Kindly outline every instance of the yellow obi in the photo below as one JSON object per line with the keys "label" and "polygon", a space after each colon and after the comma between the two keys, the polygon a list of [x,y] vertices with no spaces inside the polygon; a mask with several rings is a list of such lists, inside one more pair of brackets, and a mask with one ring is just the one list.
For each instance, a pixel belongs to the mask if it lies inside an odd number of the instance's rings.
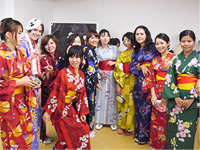
{"label": "yellow obi", "polygon": [[75,100],[77,92],[75,91],[70,91],[70,89],[67,93],[67,95],[65,97],[65,102],[67,103],[71,103],[73,100],[74,98]]}
{"label": "yellow obi", "polygon": [[[14,91],[13,96],[19,94],[23,93],[24,91],[24,86],[17,86]],[[10,79],[11,80],[15,80],[15,81],[20,79],[25,75],[22,74],[17,76],[16,76]]]}
{"label": "yellow obi", "polygon": [[190,90],[195,86],[197,81],[197,77],[193,75],[185,74],[178,74],[177,79],[177,87],[182,90]]}
{"label": "yellow obi", "polygon": [[156,77],[156,81],[165,81],[165,79],[167,72],[157,72]]}

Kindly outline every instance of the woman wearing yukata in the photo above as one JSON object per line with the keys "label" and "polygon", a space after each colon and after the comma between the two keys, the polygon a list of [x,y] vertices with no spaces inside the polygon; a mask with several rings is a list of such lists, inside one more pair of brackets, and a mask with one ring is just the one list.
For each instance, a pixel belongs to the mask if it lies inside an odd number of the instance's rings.
{"label": "woman wearing yukata", "polygon": [[34,77],[32,76],[30,62],[21,50],[15,47],[20,45],[22,40],[22,36],[23,28],[22,24],[18,21],[11,18],[6,18],[1,21],[0,26],[0,32],[1,40],[5,42],[0,43],[0,69],[1,67],[0,74],[0,116],[1,136],[3,147],[3,149],[31,149],[31,145],[33,140],[33,128],[32,130],[33,123],[31,117],[30,108],[35,108],[34,101],[36,101],[36,98],[34,94],[32,89],[36,89],[41,86],[34,81]]}
{"label": "woman wearing yukata", "polygon": [[152,111],[151,115],[150,136],[150,144],[151,148],[158,149],[167,149],[166,140],[166,131],[165,133],[168,114],[168,111],[164,108],[166,108],[166,100],[163,100],[162,97],[163,87],[165,80],[166,75],[169,68],[175,55],[175,54],[169,52],[168,47],[169,49],[170,41],[169,36],[163,33],[161,33],[156,36],[155,41],[155,45],[160,54],[155,58],[152,61],[151,67],[153,68],[153,71],[151,75],[151,80],[152,84],[151,93]]}
{"label": "woman wearing yukata", "polygon": [[99,61],[96,54],[95,49],[98,44],[99,40],[99,36],[97,32],[93,30],[91,30],[86,33],[86,44],[83,49],[85,61],[86,63],[83,69],[85,74],[86,86],[86,91],[87,93],[90,112],[87,116],[87,121],[90,127],[90,136],[91,138],[95,137],[95,132],[93,131],[95,122],[95,111],[96,101],[95,97],[96,93],[96,88],[97,88],[102,91],[102,87],[100,83],[101,75],[100,77]]}
{"label": "woman wearing yukata", "polygon": [[82,62],[83,54],[83,48],[80,46],[73,46],[69,49],[68,56],[69,66],[61,70],[58,74],[56,78],[51,92],[48,100],[44,108],[45,112],[43,116],[44,122],[49,121],[50,117],[52,122],[55,127],[59,140],[53,148],[58,150],[63,149],[90,149],[90,139],[89,134],[90,132],[89,127],[86,121],[86,115],[89,114],[89,109],[87,96],[85,88],[85,78],[84,73],[80,70],[80,66]]}
{"label": "woman wearing yukata", "polygon": [[167,99],[167,105],[169,112],[166,129],[167,143],[167,149],[193,149],[195,136],[197,119],[199,114],[199,106],[200,108],[199,102],[200,98],[196,95],[200,93],[195,90],[197,89],[196,85],[199,86],[200,78],[200,57],[197,51],[193,50],[195,43],[195,35],[193,31],[189,30],[185,30],[180,33],[179,38],[181,47],[183,50],[174,60],[167,73],[165,82],[164,86],[162,99]]}
{"label": "woman wearing yukata", "polygon": [[134,110],[135,110],[134,106],[134,102],[132,94],[132,92],[135,82],[135,76],[129,72],[129,64],[131,63],[132,59],[131,55],[134,50],[133,47],[133,43],[134,37],[133,33],[129,32],[128,32],[124,34],[122,38],[124,46],[127,48],[125,51],[122,51],[117,59],[114,70],[114,76],[116,83],[116,90],[117,94],[120,94],[116,97],[122,96],[124,99],[124,101],[117,101],[118,109],[118,125],[119,129],[118,130],[118,134],[121,135],[125,133],[125,135],[129,136],[133,135],[134,127],[135,114]]}
{"label": "woman wearing yukata", "polygon": [[[27,32],[26,34],[23,38],[20,48],[26,55],[31,62],[31,67],[33,76],[36,77],[40,77],[41,75],[41,70],[39,54],[38,48],[39,48],[38,40],[41,35],[43,34],[44,30],[44,26],[38,18],[32,18],[28,23],[26,27]],[[37,90],[34,90],[35,96],[36,94],[37,100],[35,104],[36,105],[36,109],[30,108],[32,116],[34,132],[34,140],[32,144],[32,149],[39,149],[39,138],[40,134],[41,118],[41,108],[40,104],[41,98],[41,88]],[[41,84],[41,81],[37,78],[39,83]]]}
{"label": "woman wearing yukata", "polygon": [[[40,47],[41,51],[41,59],[40,59],[42,75],[41,77],[42,83],[42,99],[41,106],[44,107],[51,91],[54,81],[58,73],[59,69],[59,55],[57,51],[58,45],[58,44],[57,40],[55,36],[50,34],[51,35],[46,35],[42,38]],[[42,119],[41,125],[40,140],[40,142],[47,143],[51,143],[53,140],[53,138],[47,136],[46,133],[46,124],[45,124]]]}
{"label": "woman wearing yukata", "polygon": [[110,125],[110,126],[112,130],[116,130],[117,128],[117,109],[116,94],[115,89],[116,85],[114,81],[114,78],[113,73],[116,60],[118,57],[119,53],[119,49],[115,46],[110,45],[108,44],[110,40],[110,34],[108,30],[104,29],[103,29],[99,32],[100,40],[100,45],[99,47],[95,49],[95,51],[100,62],[99,63],[101,78],[100,84],[102,85],[102,90],[97,89],[96,100],[95,118],[96,120],[97,126],[96,124],[96,129],[99,130],[104,126],[102,125]]}
{"label": "woman wearing yukata", "polygon": [[152,59],[156,56],[157,56],[159,52],[157,51],[153,42],[152,41],[151,35],[147,27],[143,26],[139,26],[135,29],[134,34],[134,40],[135,48],[132,54],[132,61],[129,67],[129,72],[133,73],[136,77],[136,80],[133,91],[133,95],[135,107],[135,131],[134,135],[135,137],[135,141],[139,144],[146,144],[149,140],[150,127],[151,113],[150,91],[149,85],[150,81],[150,77],[151,71],[150,67]]}

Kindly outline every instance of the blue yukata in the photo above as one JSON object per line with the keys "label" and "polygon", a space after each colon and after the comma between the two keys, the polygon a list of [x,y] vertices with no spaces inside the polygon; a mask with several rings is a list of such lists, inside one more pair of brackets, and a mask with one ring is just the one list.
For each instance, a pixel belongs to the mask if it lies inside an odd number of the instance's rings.
{"label": "blue yukata", "polygon": [[86,85],[86,89],[88,100],[89,108],[90,112],[88,116],[87,114],[87,121],[91,132],[94,128],[95,118],[95,103],[96,87],[95,85],[99,83],[101,78],[100,73],[99,64],[99,60],[98,62],[97,56],[94,49],[90,48],[89,46],[85,45],[83,49],[84,53],[84,56],[86,63],[83,70],[84,70],[85,76]]}
{"label": "blue yukata", "polygon": [[146,66],[149,70],[151,70],[147,67],[150,66],[152,59],[159,54],[154,45],[152,45],[150,50],[146,52],[145,52],[144,48],[140,48],[139,52],[137,53],[134,51],[133,50],[132,57],[132,61],[129,67],[129,72],[133,73],[136,77],[136,81],[133,90],[133,94],[135,109],[135,141],[140,144],[146,144],[149,140],[150,128],[151,114],[151,110],[150,93],[150,87],[148,90],[144,90],[143,86],[145,78],[148,78],[144,76],[142,71],[138,71],[137,68],[137,66],[142,64],[142,65]]}

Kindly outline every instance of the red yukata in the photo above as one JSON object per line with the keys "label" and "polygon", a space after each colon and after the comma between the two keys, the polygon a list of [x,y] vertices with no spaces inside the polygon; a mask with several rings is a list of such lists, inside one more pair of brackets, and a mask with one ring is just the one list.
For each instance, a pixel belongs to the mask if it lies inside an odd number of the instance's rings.
{"label": "red yukata", "polygon": [[58,135],[59,139],[54,149],[64,149],[68,146],[68,149],[90,149],[89,127],[86,121],[81,123],[80,117],[89,113],[88,101],[85,89],[85,76],[81,70],[76,74],[74,69],[70,64],[69,67],[62,69],[58,74],[55,80],[51,93],[47,102],[44,108],[44,110],[48,112],[51,116],[51,120],[55,128]]}
{"label": "red yukata", "polygon": [[[152,105],[151,121],[150,130],[150,146],[156,149],[167,149],[166,140],[166,127],[168,115],[168,111],[164,112],[162,112],[158,111],[156,107]],[[154,59],[152,61],[152,67],[153,71],[151,76],[152,84],[155,89],[155,93],[158,100],[161,100],[162,98],[163,88],[165,80],[166,75],[169,68],[172,63],[173,57],[176,55],[172,53],[168,53],[164,59],[163,61],[160,56],[158,56]]]}
{"label": "red yukata", "polygon": [[0,116],[1,136],[3,147],[3,149],[31,149],[31,144],[33,140],[33,125],[30,112],[29,107],[35,107],[36,102],[36,98],[33,92],[30,88],[22,86],[16,86],[16,81],[25,76],[32,75],[31,71],[30,73],[31,68],[27,58],[19,49],[16,49],[16,54],[11,50],[3,43],[1,43],[0,48],[0,69],[1,67],[0,74]]}

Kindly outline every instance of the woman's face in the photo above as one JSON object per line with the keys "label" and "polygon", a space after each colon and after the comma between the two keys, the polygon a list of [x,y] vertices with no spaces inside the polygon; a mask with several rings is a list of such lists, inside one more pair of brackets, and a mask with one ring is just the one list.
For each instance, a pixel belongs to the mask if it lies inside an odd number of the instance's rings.
{"label": "woman's face", "polygon": [[128,49],[132,49],[132,45],[131,40],[126,37],[125,38],[124,36],[123,41],[124,46],[128,48]]}
{"label": "woman's face", "polygon": [[169,43],[168,43],[162,39],[158,38],[156,38],[156,40],[155,44],[156,48],[161,54],[167,52],[165,51],[169,51],[168,50]]}
{"label": "woman's face", "polygon": [[30,41],[35,41],[39,39],[39,38],[42,34],[42,26],[41,25],[36,28],[32,30],[30,31],[32,32],[28,32],[29,38],[32,40]]}
{"label": "woman's face", "polygon": [[46,51],[50,54],[54,54],[55,51],[57,47],[56,48],[56,43],[50,38],[48,42],[45,46],[46,47],[44,47]]}
{"label": "woman's face", "polygon": [[99,41],[99,38],[94,35],[93,35],[89,38],[88,45],[91,46],[92,48],[96,47]]}
{"label": "woman's face", "polygon": [[81,40],[79,36],[77,36],[74,40],[72,44],[73,47],[73,45],[77,45],[81,46]]}
{"label": "woman's face", "polygon": [[135,38],[138,43],[143,46],[144,46],[145,42],[147,37],[145,32],[144,29],[140,28],[139,27],[136,31]]}
{"label": "woman's face", "polygon": [[188,36],[183,36],[180,42],[181,48],[182,48],[184,52],[189,52],[193,51],[194,46],[195,44],[195,42],[190,36],[186,35]]}
{"label": "woman's face", "polygon": [[109,41],[110,41],[110,37],[106,31],[104,34],[103,32],[100,36],[100,40],[103,46],[104,45],[108,45]]}
{"label": "woman's face", "polygon": [[80,57],[72,56],[73,57],[69,57],[69,62],[71,66],[75,69],[79,69],[79,67],[81,63],[81,58]]}
{"label": "woman's face", "polygon": [[[10,36],[12,36],[12,37],[10,41],[14,47],[19,46],[21,45],[22,39],[23,38],[22,34],[23,30],[22,32],[22,28],[20,25],[18,28],[18,31]],[[17,33],[17,37],[16,35]]]}

